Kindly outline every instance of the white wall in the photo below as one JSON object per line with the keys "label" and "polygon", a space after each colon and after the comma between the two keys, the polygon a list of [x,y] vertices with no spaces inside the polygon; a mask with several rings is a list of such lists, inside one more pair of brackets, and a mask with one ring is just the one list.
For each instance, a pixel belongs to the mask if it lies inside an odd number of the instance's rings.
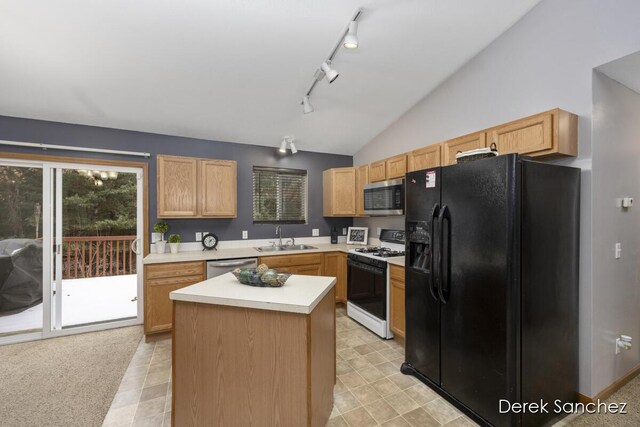
{"label": "white wall", "polygon": [[[593,80],[593,225],[593,352],[594,368],[592,382],[593,390],[601,390],[625,374],[640,363],[640,346],[635,342],[631,350],[615,355],[615,338],[621,334],[629,335],[638,340],[640,336],[640,204],[626,210],[619,207],[620,197],[631,196],[640,201],[640,110],[640,94],[596,71]],[[616,242],[622,243],[622,258],[614,259],[614,246]],[[634,71],[640,73],[640,67]]]}
{"label": "white wall", "polygon": [[[356,154],[354,158],[354,165],[362,164],[549,109],[559,107],[579,115],[579,155],[577,159],[564,160],[560,162],[582,168],[581,256],[580,281],[580,392],[592,396],[599,391],[592,382],[592,372],[599,367],[600,360],[592,360],[592,335],[591,208],[591,128],[592,106],[592,69],[602,64],[640,50],[640,28],[637,24],[640,13],[640,3],[636,0],[603,1],[595,0],[544,0],[529,13]],[[377,219],[359,219],[354,223],[374,228],[379,226]],[[393,219],[392,224],[402,224],[401,219]]]}

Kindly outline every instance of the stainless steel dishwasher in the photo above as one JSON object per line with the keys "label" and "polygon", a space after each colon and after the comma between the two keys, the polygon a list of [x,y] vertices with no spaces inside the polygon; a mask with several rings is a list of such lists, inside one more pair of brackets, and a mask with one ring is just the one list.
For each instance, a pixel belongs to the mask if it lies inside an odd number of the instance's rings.
{"label": "stainless steel dishwasher", "polygon": [[216,260],[207,262],[207,278],[212,278],[232,271],[236,268],[257,268],[257,258],[245,258],[242,259]]}

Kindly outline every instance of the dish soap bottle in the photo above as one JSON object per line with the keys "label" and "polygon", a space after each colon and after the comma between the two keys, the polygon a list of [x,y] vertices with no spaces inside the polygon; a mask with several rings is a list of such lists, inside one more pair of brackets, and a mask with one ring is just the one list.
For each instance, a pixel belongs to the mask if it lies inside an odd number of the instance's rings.
{"label": "dish soap bottle", "polygon": [[333,226],[331,233],[331,244],[337,244],[338,242],[338,234],[337,230],[335,226]]}

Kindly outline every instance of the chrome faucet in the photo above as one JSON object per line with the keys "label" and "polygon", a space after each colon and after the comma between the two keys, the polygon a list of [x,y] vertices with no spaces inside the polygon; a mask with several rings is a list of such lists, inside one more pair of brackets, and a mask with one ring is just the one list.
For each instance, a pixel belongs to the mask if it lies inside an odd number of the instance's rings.
{"label": "chrome faucet", "polygon": [[278,242],[276,246],[278,247],[282,247],[283,246],[282,242],[281,227],[282,226],[278,226],[280,225],[276,226],[276,235],[278,238]]}

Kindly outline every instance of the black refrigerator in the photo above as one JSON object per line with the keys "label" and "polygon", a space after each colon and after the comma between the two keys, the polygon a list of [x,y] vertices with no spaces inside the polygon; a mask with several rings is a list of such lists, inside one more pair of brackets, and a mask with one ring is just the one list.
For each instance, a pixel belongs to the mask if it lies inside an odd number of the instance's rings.
{"label": "black refrigerator", "polygon": [[[406,177],[406,361],[402,366],[402,373],[414,375],[480,424],[500,426],[538,426],[550,424],[563,415],[554,413],[554,401],[576,402],[578,382],[578,288],[580,169],[532,161],[517,154],[511,154],[408,173]],[[512,402],[548,402],[548,413],[530,414],[500,413],[500,399]]]}

